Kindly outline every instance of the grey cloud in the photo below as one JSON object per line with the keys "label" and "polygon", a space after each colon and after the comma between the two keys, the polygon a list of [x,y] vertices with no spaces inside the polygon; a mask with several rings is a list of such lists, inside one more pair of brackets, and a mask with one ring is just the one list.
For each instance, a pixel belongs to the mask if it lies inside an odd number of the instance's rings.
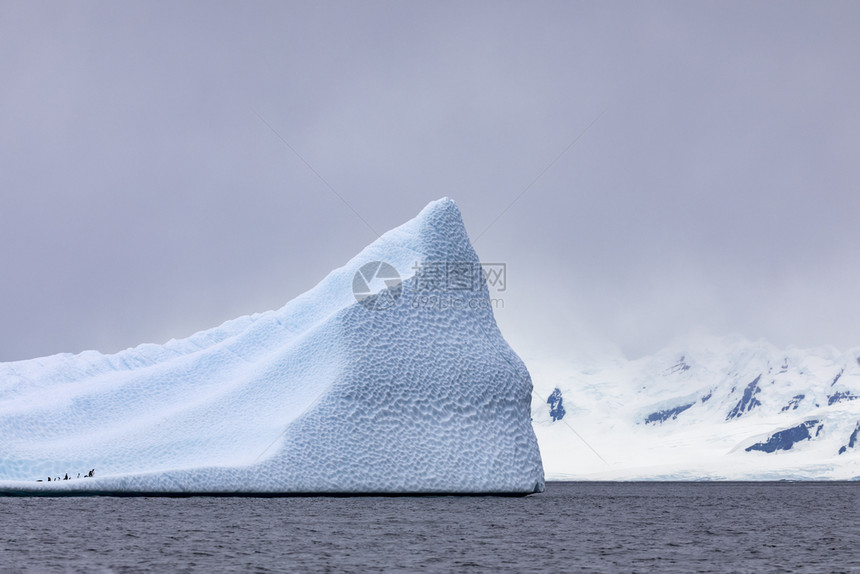
{"label": "grey cloud", "polygon": [[142,342],[183,336],[241,314],[281,306],[373,240],[374,236],[256,116],[262,115],[378,232],[397,226],[437,196],[455,197],[475,237],[602,111],[607,111],[586,135],[475,243],[483,259],[508,261],[512,286],[499,316],[503,329],[527,330],[520,345],[546,345],[554,338],[606,337],[632,356],[651,351],[697,327],[770,339],[778,344],[855,346],[859,312],[856,303],[860,166],[855,159],[860,145],[860,51],[857,38],[860,10],[855,3],[514,3],[209,3],[137,4],[59,3],[4,5],[0,14],[0,256],[0,361],[89,348],[112,351]]}

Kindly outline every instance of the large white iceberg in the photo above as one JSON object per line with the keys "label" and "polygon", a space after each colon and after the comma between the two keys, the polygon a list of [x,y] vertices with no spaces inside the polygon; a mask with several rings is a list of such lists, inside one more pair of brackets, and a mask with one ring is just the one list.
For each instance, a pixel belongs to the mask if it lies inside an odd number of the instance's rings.
{"label": "large white iceberg", "polygon": [[531,380],[525,366],[503,339],[495,322],[481,268],[454,202],[446,198],[429,204],[416,218],[382,236],[311,290],[277,310],[236,319],[190,337],[160,345],[145,344],[110,356],[93,351],[0,364],[0,494],[155,493],[532,493],[545,488],[542,464],[530,417]]}

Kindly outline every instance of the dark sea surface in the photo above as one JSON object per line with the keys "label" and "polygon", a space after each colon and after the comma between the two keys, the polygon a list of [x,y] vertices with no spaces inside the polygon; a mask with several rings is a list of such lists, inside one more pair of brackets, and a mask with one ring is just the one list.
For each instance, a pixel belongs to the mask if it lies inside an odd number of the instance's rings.
{"label": "dark sea surface", "polygon": [[467,571],[510,572],[860,572],[860,483],[548,483],[546,493],[519,498],[487,497],[126,498],[0,498],[0,572],[136,572],[151,571],[256,572],[347,571],[448,572]]}

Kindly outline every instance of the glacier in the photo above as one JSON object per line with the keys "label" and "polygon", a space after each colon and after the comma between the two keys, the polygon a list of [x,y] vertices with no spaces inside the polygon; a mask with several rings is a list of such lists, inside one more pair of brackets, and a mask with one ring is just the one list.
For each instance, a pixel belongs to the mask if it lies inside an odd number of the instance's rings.
{"label": "glacier", "polygon": [[721,337],[700,333],[681,340],[660,352],[633,360],[609,352],[595,358],[572,360],[523,354],[534,381],[535,394],[565,404],[563,417],[547,403],[535,400],[532,414],[548,480],[860,480],[860,347],[843,351],[827,346],[813,349],[779,348],[765,341],[751,341],[739,335]]}
{"label": "glacier", "polygon": [[[119,494],[344,494],[471,493],[526,494],[544,490],[543,463],[530,419],[532,387],[529,371],[503,338],[494,319],[487,288],[455,202],[446,198],[430,203],[416,218],[386,233],[314,287],[280,309],[231,320],[218,327],[160,345],[146,344],[110,355],[89,351],[0,364],[0,494],[34,495]],[[446,284],[427,280],[421,269],[459,269],[458,289],[471,285],[469,305],[436,304],[451,295]]]}

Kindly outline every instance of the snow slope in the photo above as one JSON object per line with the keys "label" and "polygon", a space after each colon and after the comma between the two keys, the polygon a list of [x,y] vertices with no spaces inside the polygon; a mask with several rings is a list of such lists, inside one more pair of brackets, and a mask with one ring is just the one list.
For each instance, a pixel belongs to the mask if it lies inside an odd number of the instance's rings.
{"label": "snow slope", "polygon": [[[860,446],[857,436],[860,425],[860,348],[843,353],[831,348],[782,350],[763,342],[751,342],[739,337],[721,338],[703,336],[633,362],[618,357],[591,365],[571,365],[542,360],[530,362],[537,398],[533,403],[533,418],[548,477],[584,479],[851,479],[860,477]],[[565,414],[559,418],[559,406]]]}
{"label": "snow slope", "polygon": [[[429,282],[418,271],[456,263],[463,274],[480,267],[454,202],[446,198],[429,204],[416,218],[389,232],[307,292],[280,309],[229,321],[218,327],[160,345],[143,345],[109,356],[92,351],[0,364],[0,493],[85,493],[89,492],[154,493],[396,493],[419,492],[526,493],[543,490],[543,468],[530,420],[531,382],[526,368],[501,337],[489,306],[487,288],[482,281],[470,281],[470,306],[434,304],[450,295],[450,285]],[[46,481],[68,473],[74,480]],[[95,476],[76,479],[93,468]]]}

